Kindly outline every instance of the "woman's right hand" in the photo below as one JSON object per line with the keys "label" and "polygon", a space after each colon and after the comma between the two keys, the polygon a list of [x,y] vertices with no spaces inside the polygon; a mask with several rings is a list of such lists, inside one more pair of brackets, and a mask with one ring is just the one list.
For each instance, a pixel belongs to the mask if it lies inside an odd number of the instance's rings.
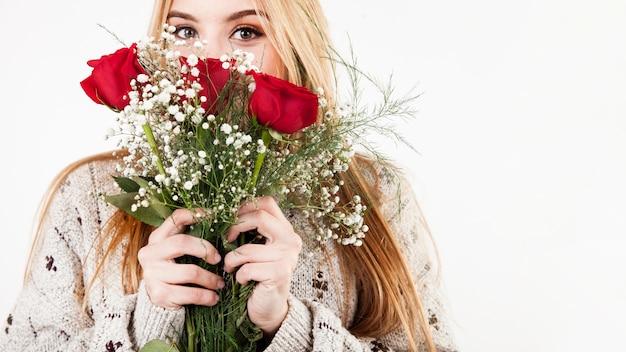
{"label": "woman's right hand", "polygon": [[[224,287],[224,282],[221,277],[194,264],[178,264],[175,259],[184,255],[190,255],[202,259],[211,264],[216,264],[222,259],[216,249],[207,241],[194,236],[182,233],[186,227],[196,221],[195,213],[185,209],[176,209],[150,236],[147,245],[139,250],[138,259],[143,271],[143,278],[146,289],[152,303],[158,306],[169,309],[176,309],[184,305],[191,304],[209,306],[215,305],[218,301],[219,295],[214,291]],[[191,286],[185,284],[196,284]]]}

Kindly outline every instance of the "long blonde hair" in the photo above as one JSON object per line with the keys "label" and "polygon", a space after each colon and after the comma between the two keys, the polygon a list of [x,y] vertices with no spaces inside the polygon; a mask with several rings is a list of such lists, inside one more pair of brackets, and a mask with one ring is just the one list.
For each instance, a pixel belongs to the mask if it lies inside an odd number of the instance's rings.
{"label": "long blonde hair", "polygon": [[[400,326],[407,337],[409,350],[416,351],[424,343],[431,352],[436,350],[416,287],[407,264],[385,218],[380,210],[380,204],[373,202],[365,220],[370,229],[362,247],[339,246],[342,267],[341,271],[345,280],[357,280],[361,285],[360,292],[347,292],[347,295],[359,295],[359,303],[352,325],[347,327],[356,336],[371,337],[382,336]],[[287,75],[286,79],[296,84],[311,88],[321,88],[328,94],[336,91],[332,53],[326,20],[318,0],[251,0],[257,9],[261,7],[267,18],[263,19],[264,30],[285,64]],[[103,236],[111,239],[100,262],[102,267],[108,253],[116,246],[126,243],[122,266],[124,290],[128,293],[137,292],[142,273],[137,257],[138,250],[145,245],[152,228],[119,211],[104,225]],[[379,196],[360,170],[365,170],[372,175],[376,174],[374,162],[363,156],[356,155],[353,162],[359,167],[351,167],[343,178],[354,187],[344,187],[345,191],[341,198],[345,200],[352,199],[352,189],[371,200],[379,200]],[[149,31],[149,35],[158,36],[169,11],[173,0],[155,0]],[[109,153],[82,160],[68,167],[57,180],[61,179],[82,163],[105,158]],[[53,193],[59,186],[58,180],[51,187],[49,194]],[[46,204],[40,211],[45,212]],[[89,283],[85,291],[89,291]]]}

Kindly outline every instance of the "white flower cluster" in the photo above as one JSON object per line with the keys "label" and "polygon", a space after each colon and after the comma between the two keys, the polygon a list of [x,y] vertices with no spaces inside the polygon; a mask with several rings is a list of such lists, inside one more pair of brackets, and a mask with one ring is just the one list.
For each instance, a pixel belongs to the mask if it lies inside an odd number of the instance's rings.
{"label": "white flower cluster", "polygon": [[220,61],[223,63],[222,66],[225,69],[231,69],[240,73],[243,74],[251,70],[258,71],[258,68],[253,64],[254,56],[252,53],[243,51],[239,49],[235,49],[231,55],[225,54],[220,57]]}
{"label": "white flower cluster", "polygon": [[342,110],[334,111],[330,110],[324,113],[325,120],[321,123],[303,130],[303,136],[295,142],[297,150],[293,153],[288,149],[270,151],[271,157],[268,156],[265,167],[274,170],[270,179],[260,177],[258,188],[272,187],[288,202],[290,196],[305,203],[304,208],[294,203],[294,207],[304,210],[306,214],[321,221],[322,226],[318,227],[316,241],[334,240],[344,245],[360,246],[368,228],[364,223],[364,216],[368,206],[363,204],[360,196],[355,196],[350,200],[341,202],[342,187],[346,187],[340,179],[340,175],[348,171],[350,162],[355,153],[354,146],[337,125],[331,123]]}

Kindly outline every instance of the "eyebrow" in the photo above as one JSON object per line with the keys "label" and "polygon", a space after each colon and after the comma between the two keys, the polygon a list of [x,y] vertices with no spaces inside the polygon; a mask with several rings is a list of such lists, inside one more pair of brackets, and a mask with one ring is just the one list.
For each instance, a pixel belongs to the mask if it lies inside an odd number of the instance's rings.
{"label": "eyebrow", "polygon": [[178,11],[172,11],[168,13],[167,18],[168,19],[173,18],[171,17],[176,17],[197,22],[197,19],[192,15],[191,14]]}
{"label": "eyebrow", "polygon": [[[257,15],[257,12],[253,9],[248,9],[250,10],[245,10],[234,13],[230,15],[227,19],[227,21],[232,21],[237,20],[244,17],[252,15]],[[260,13],[260,15],[264,16],[264,13]]]}
{"label": "eyebrow", "polygon": [[[226,22],[237,20],[251,15],[257,15],[257,13],[253,8],[248,10],[244,10],[236,12],[232,14],[226,18]],[[168,13],[167,18],[168,19],[175,17],[197,22],[197,19],[191,14],[179,11],[172,11]],[[263,12],[260,12],[259,15],[267,19],[267,15]]]}

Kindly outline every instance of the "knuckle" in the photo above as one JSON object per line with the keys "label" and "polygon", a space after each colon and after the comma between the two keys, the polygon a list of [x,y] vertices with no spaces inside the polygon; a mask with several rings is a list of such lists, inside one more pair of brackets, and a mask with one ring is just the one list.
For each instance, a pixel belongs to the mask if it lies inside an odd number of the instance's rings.
{"label": "knuckle", "polygon": [[172,213],[172,215],[183,215],[189,210],[187,210],[183,208],[177,208],[179,209],[175,209]]}
{"label": "knuckle", "polygon": [[146,289],[149,297],[152,303],[159,305],[164,303],[164,297],[167,297],[167,295],[164,289],[164,288],[159,285],[153,286],[155,285],[151,285],[149,288],[147,285]]}
{"label": "knuckle", "polygon": [[201,268],[195,265],[191,265],[184,267],[181,274],[184,281],[190,283],[198,283],[200,280],[202,275]]}
{"label": "knuckle", "polygon": [[293,243],[294,247],[295,248],[299,251],[300,251],[303,245],[303,242],[301,237],[296,233],[292,231],[292,235],[291,238],[293,239]]}
{"label": "knuckle", "polygon": [[276,270],[277,276],[277,278],[282,279],[289,279],[292,277],[293,271],[293,267],[290,265],[281,265],[277,271]]}
{"label": "knuckle", "polygon": [[173,235],[168,241],[168,245],[178,248],[182,248],[185,246],[186,242],[186,236],[182,235]]}
{"label": "knuckle", "polygon": [[258,201],[263,204],[269,204],[270,200],[273,200],[273,198],[269,196],[262,196],[258,198]]}
{"label": "knuckle", "polygon": [[206,256],[210,258],[214,258],[215,255],[219,253],[218,252],[217,250],[211,243],[207,241],[203,241],[202,244],[203,248],[205,248],[206,252]]}
{"label": "knuckle", "polygon": [[191,289],[189,293],[189,297],[192,302],[203,302],[205,299],[205,290],[199,289]]}
{"label": "knuckle", "polygon": [[146,262],[147,258],[146,259],[147,254],[147,250],[146,247],[141,247],[143,248],[140,248],[137,254],[137,258],[140,264],[142,264]]}
{"label": "knuckle", "polygon": [[186,235],[176,235],[171,237],[170,237],[168,241],[168,246],[173,253],[177,257],[185,254],[189,254],[187,252],[188,243],[188,239]]}
{"label": "knuckle", "polygon": [[190,221],[190,210],[182,208],[178,208],[180,209],[175,209],[170,216],[174,222],[174,224],[180,227],[182,227],[188,225]]}
{"label": "knuckle", "polygon": [[214,292],[210,290],[204,289],[195,289],[190,292],[189,297],[191,301],[203,305],[212,306],[216,304],[218,300],[218,295]]}
{"label": "knuckle", "polygon": [[139,250],[137,254],[137,259],[139,263],[143,266],[152,261],[153,257],[153,251],[152,247],[148,245],[141,248]]}
{"label": "knuckle", "polygon": [[218,284],[218,283],[220,280],[220,279],[216,274],[209,279],[210,281],[211,287],[213,287],[217,288]]}
{"label": "knuckle", "polygon": [[267,209],[276,206],[276,202],[274,198],[270,196],[263,196],[258,198],[257,198],[256,202],[257,202],[259,210],[260,209]]}
{"label": "knuckle", "polygon": [[245,282],[249,281],[249,280],[251,273],[249,266],[246,265],[242,265],[237,271],[236,275],[237,281],[241,282]]}
{"label": "knuckle", "polygon": [[148,238],[148,244],[151,244],[158,243],[161,239],[162,241],[162,237],[160,228],[158,228],[153,231],[150,234]]}
{"label": "knuckle", "polygon": [[205,296],[208,296],[206,300],[206,305],[211,306],[216,305],[219,300],[219,295],[216,293],[212,291],[208,291],[208,294]]}

